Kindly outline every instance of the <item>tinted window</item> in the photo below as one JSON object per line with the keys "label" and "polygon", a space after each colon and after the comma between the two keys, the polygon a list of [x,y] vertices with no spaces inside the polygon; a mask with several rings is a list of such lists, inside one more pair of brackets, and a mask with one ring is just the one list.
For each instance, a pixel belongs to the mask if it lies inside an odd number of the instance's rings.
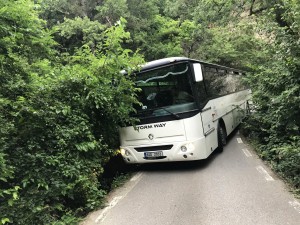
{"label": "tinted window", "polygon": [[238,91],[243,90],[244,88],[241,75],[239,73],[235,73],[232,71],[210,67],[205,67],[205,76],[204,76],[207,93],[209,97],[214,97],[224,95]]}
{"label": "tinted window", "polygon": [[[138,107],[138,112],[149,111],[154,115],[158,112],[165,115],[169,113],[176,113],[188,111],[192,110],[196,108],[196,106],[192,92],[190,83],[191,71],[188,63],[181,63],[170,66],[165,67],[150,71],[137,74],[136,79],[136,86],[142,90],[139,93],[139,99],[142,104],[143,105]],[[163,110],[152,110],[155,109],[159,109],[160,108],[166,108]]]}

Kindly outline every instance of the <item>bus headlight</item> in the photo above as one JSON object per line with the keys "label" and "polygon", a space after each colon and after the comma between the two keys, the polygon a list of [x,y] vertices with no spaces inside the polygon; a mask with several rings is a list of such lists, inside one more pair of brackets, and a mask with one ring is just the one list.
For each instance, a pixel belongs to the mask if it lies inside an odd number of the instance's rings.
{"label": "bus headlight", "polygon": [[186,152],[187,151],[187,147],[185,146],[181,146],[181,150],[182,152]]}
{"label": "bus headlight", "polygon": [[129,156],[130,154],[130,152],[129,151],[124,149],[120,149],[122,155],[125,156]]}
{"label": "bus headlight", "polygon": [[125,149],[122,148],[120,149],[121,155],[125,155]]}

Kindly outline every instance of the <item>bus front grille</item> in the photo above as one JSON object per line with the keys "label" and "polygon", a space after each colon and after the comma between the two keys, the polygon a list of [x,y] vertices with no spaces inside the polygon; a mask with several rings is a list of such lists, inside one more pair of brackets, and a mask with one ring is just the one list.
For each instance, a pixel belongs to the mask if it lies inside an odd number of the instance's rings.
{"label": "bus front grille", "polygon": [[138,152],[154,151],[169,150],[174,146],[172,145],[160,145],[162,146],[157,146],[143,147],[139,147],[133,148]]}

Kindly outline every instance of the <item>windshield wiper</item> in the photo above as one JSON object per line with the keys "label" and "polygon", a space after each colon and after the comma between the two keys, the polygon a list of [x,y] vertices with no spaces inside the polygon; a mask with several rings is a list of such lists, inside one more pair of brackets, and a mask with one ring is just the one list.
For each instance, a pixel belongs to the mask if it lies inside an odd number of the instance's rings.
{"label": "windshield wiper", "polygon": [[149,114],[148,115],[153,113],[154,109],[147,109],[146,110],[136,111],[138,112],[132,115],[134,116],[138,116],[145,115]]}
{"label": "windshield wiper", "polygon": [[157,110],[163,110],[170,114],[171,115],[176,119],[181,119],[181,118],[178,114],[174,113],[163,107],[159,107],[161,108],[148,109],[140,111],[139,111],[135,114],[132,115],[135,116],[143,116],[145,118],[156,117],[155,113],[153,116],[153,113]]}
{"label": "windshield wiper", "polygon": [[163,107],[162,107],[158,109],[162,109],[169,113],[177,119],[181,119],[181,117],[177,114],[170,111]]}

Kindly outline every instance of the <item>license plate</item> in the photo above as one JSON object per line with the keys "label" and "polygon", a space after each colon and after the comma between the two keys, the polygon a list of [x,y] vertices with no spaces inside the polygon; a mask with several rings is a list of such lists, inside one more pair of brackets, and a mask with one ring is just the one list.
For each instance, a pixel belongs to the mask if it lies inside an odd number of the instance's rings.
{"label": "license plate", "polygon": [[161,151],[158,151],[154,152],[144,152],[144,157],[147,158],[155,158],[163,156],[163,152]]}

